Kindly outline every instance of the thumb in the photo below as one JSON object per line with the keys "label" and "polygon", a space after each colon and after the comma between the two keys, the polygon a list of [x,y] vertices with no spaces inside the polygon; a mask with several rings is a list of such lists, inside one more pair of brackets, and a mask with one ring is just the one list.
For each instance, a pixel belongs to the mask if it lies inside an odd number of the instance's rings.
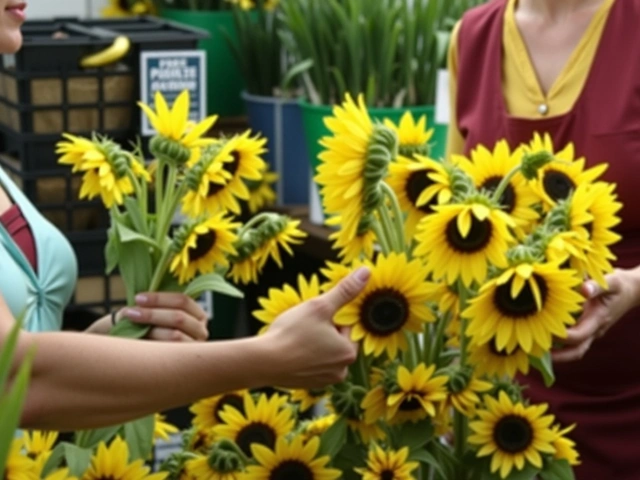
{"label": "thumb", "polygon": [[347,276],[331,289],[318,298],[332,311],[336,311],[359,295],[366,285],[370,276],[370,270],[366,267],[362,267]]}
{"label": "thumb", "polygon": [[604,290],[598,285],[598,283],[592,280],[587,280],[582,287],[583,292],[587,299],[591,299],[595,298],[603,294]]}

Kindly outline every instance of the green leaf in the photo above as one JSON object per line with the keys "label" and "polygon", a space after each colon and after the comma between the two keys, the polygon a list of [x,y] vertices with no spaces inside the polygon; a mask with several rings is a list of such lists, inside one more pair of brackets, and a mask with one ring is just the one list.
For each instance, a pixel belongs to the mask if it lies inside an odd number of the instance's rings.
{"label": "green leaf", "polygon": [[64,458],[64,451],[66,442],[62,442],[57,444],[53,449],[50,454],[46,462],[43,467],[41,476],[45,478],[51,473],[58,468],[62,467]]}
{"label": "green leaf", "polygon": [[132,461],[139,459],[145,461],[150,457],[153,446],[153,437],[155,422],[155,415],[149,415],[149,416],[124,424],[124,438],[129,447],[130,459]]}
{"label": "green leaf", "polygon": [[117,323],[109,332],[109,335],[118,337],[136,339],[144,338],[152,327],[147,324],[139,324],[125,318],[121,318]]}
{"label": "green leaf", "polygon": [[107,237],[107,242],[105,246],[105,253],[106,265],[105,274],[109,275],[112,271],[113,272],[118,265],[120,260],[120,242],[114,226],[108,230]]}
{"label": "green leaf", "polygon": [[398,447],[404,446],[409,447],[410,450],[418,450],[425,446],[433,437],[434,433],[434,428],[429,418],[415,423],[409,422],[402,425],[399,432],[399,443]]}
{"label": "green leaf", "polygon": [[243,298],[243,293],[231,284],[224,280],[224,277],[216,273],[209,273],[211,274],[202,275],[196,278],[188,284],[184,291],[185,294],[194,298],[198,297],[204,292],[211,291],[227,295],[232,297],[239,298]]}
{"label": "green leaf", "polygon": [[146,244],[155,249],[158,249],[158,246],[154,239],[133,230],[123,224],[117,221],[115,224],[117,232],[120,242],[124,244],[132,242],[141,242]]}
{"label": "green leaf", "polygon": [[555,382],[555,378],[551,356],[550,352],[546,351],[541,358],[530,356],[530,363],[532,367],[536,369],[542,374],[544,381],[546,387],[550,387]]}
{"label": "green leaf", "polygon": [[539,473],[540,480],[575,480],[575,476],[572,467],[567,460],[552,460],[546,464],[544,469]]}
{"label": "green leaf", "polygon": [[299,62],[294,65],[287,71],[282,80],[281,85],[281,91],[287,91],[291,82],[299,75],[309,70],[313,65],[313,59],[306,59]]}
{"label": "green leaf", "polygon": [[153,271],[152,258],[150,254],[148,245],[141,242],[130,242],[121,246],[119,267],[120,273],[124,281],[127,295],[127,302],[130,306],[134,304],[134,298],[137,293],[146,291],[150,287]]}
{"label": "green leaf", "polygon": [[74,444],[80,448],[93,449],[101,442],[108,443],[116,434],[121,427],[120,425],[97,429],[85,430],[75,432],[74,439]]}
{"label": "green leaf", "polygon": [[[517,470],[514,466],[506,479],[510,480],[534,480],[540,472],[540,470],[527,462],[522,470]],[[488,459],[483,463],[485,466],[485,470],[483,475],[482,480],[503,480],[499,473],[499,470],[493,473],[490,472],[489,463]]]}
{"label": "green leaf", "polygon": [[140,204],[135,198],[127,195],[124,199],[124,205],[128,215],[127,216],[130,221],[132,226],[134,230],[144,235],[148,235],[148,226],[145,217],[146,211],[144,214],[140,209]]}
{"label": "green leaf", "polygon": [[335,457],[345,444],[347,437],[347,423],[345,418],[341,417],[320,436],[320,443],[319,456],[327,455],[331,458]]}
{"label": "green leaf", "polygon": [[426,449],[419,449],[417,450],[412,450],[409,455],[408,460],[413,461],[417,461],[423,464],[429,465],[435,469],[435,471],[443,477],[447,477],[437,458],[433,455]]}
{"label": "green leaf", "polygon": [[332,460],[332,466],[342,471],[342,480],[360,480],[361,476],[352,469],[366,466],[366,462],[367,452],[364,446],[346,442],[337,454]]}
{"label": "green leaf", "polygon": [[70,474],[79,478],[83,475],[90,465],[93,449],[89,448],[82,448],[76,445],[68,443],[64,443],[64,457],[66,464],[70,470]]}

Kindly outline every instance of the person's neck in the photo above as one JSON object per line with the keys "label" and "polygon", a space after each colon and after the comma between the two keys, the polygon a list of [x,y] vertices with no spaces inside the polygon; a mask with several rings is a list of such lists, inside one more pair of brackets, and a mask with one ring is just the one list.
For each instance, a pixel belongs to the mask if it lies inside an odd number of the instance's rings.
{"label": "person's neck", "polygon": [[606,0],[517,0],[517,7],[521,12],[536,16],[544,19],[555,20],[560,20],[580,11],[596,8]]}

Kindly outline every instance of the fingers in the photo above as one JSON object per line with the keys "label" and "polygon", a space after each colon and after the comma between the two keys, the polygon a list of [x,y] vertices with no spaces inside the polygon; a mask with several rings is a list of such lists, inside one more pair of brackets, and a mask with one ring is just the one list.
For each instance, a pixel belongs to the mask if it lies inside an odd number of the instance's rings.
{"label": "fingers", "polygon": [[197,302],[185,294],[177,292],[147,292],[136,295],[135,299],[137,305],[147,308],[160,308],[167,309],[182,310],[201,322],[207,322],[207,315]]}
{"label": "fingers", "polygon": [[597,297],[605,293],[604,289],[593,280],[586,280],[582,285],[582,292],[584,296],[588,299],[592,299]]}
{"label": "fingers", "polygon": [[[179,334],[185,335],[194,340],[208,340],[208,334],[207,323],[195,318],[182,310],[162,308],[152,308],[130,307],[122,310],[121,315],[136,323],[147,324],[156,327],[152,330],[159,328],[166,330],[176,331],[176,337]],[[162,337],[163,341],[167,335],[163,332]],[[151,338],[156,338],[152,334]]]}
{"label": "fingers", "polygon": [[575,326],[567,329],[567,337],[561,341],[567,345],[578,345],[595,336],[601,327],[598,317],[594,315],[591,315],[581,319]]}
{"label": "fingers", "polygon": [[367,284],[371,271],[366,267],[362,267],[357,270],[346,277],[330,290],[318,297],[318,301],[322,302],[330,311],[335,312],[358,296]]}
{"label": "fingers", "polygon": [[560,363],[574,361],[582,359],[587,353],[590,348],[593,341],[593,336],[583,342],[573,346],[552,352],[552,361]]}

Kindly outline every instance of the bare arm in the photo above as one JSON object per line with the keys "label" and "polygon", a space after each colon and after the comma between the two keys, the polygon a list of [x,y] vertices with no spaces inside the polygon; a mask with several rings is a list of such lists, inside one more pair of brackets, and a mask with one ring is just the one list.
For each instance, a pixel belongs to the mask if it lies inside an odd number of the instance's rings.
{"label": "bare arm", "polygon": [[[333,314],[362,290],[368,277],[368,270],[362,269],[322,296],[294,307],[279,317],[266,334],[260,337],[229,341],[204,343],[189,343],[149,342],[70,332],[42,333],[21,333],[16,366],[32,346],[36,351],[31,381],[21,426],[28,428],[64,430],[90,428],[123,422],[146,414],[189,403],[204,397],[231,390],[269,385],[308,388],[334,383],[344,378],[349,364],[356,359],[356,347],[332,323]],[[13,320],[4,301],[0,297],[0,346],[4,341]]]}

